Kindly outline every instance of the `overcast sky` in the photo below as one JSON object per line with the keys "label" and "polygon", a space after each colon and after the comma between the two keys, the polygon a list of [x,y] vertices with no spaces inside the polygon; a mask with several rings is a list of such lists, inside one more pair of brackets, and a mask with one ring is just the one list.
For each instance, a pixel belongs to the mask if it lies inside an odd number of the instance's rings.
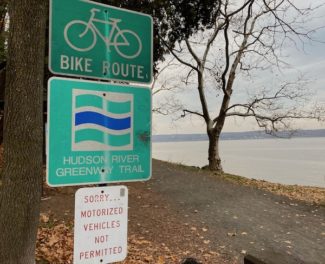
{"label": "overcast sky", "polygon": [[[325,33],[325,29],[320,29],[314,34],[314,38],[324,42],[324,43],[313,42],[306,45],[303,52],[301,47],[296,48],[292,46],[288,46],[283,52],[286,61],[290,63],[290,67],[283,69],[282,73],[273,73],[269,71],[258,74],[254,77],[253,84],[242,78],[237,78],[235,83],[234,90],[238,89],[239,85],[246,86],[269,84],[276,85],[286,80],[291,80],[297,78],[301,73],[308,82],[308,88],[316,93],[312,100],[325,105]],[[206,133],[205,125],[202,119],[196,116],[190,115],[185,118],[179,118],[180,112],[170,116],[164,116],[153,113],[153,134]],[[200,110],[198,95],[194,85],[188,85],[185,89],[181,82],[172,81],[186,72],[183,68],[179,67],[177,70],[165,71],[160,78],[159,83],[163,83],[167,80],[176,85],[180,88],[175,96],[183,105],[190,106],[192,110]],[[243,119],[238,118],[228,118],[223,131],[241,131],[256,130],[259,128],[254,121],[249,119]],[[313,121],[301,120],[295,123],[295,127],[299,129],[312,129],[325,128],[325,123]],[[310,27],[320,27],[325,26],[325,6],[319,9],[317,14],[318,18],[310,22]],[[161,93],[153,96],[153,104],[156,106],[165,99],[168,93]],[[236,94],[232,100],[236,101],[246,96],[245,89]],[[211,104],[217,101],[215,94],[212,91],[208,93],[208,99]],[[309,1],[314,4],[317,1]],[[303,3],[309,2],[307,0]]]}

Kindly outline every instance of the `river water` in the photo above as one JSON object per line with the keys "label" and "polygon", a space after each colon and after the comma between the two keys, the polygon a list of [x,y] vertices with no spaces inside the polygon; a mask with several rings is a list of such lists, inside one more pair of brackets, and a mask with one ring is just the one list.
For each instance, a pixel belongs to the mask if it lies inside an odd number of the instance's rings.
{"label": "river water", "polygon": [[[250,178],[261,179],[272,182],[286,184],[295,184],[309,186],[325,187],[325,137],[320,138],[266,139],[244,140],[224,140],[220,142],[220,148],[222,163],[224,171],[230,173]],[[188,141],[186,142],[173,142],[153,143],[153,158],[186,165],[202,167],[208,163],[207,155],[208,141]]]}

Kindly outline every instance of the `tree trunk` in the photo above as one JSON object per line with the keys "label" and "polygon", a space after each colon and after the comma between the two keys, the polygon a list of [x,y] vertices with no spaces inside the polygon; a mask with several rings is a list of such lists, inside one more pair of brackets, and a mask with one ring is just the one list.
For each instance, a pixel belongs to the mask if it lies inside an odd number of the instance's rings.
{"label": "tree trunk", "polygon": [[4,167],[2,183],[0,190],[0,264],[35,264],[35,246],[39,216],[42,181],[42,154],[43,130],[42,117],[45,41],[46,1],[28,0],[9,0],[10,26],[5,101],[4,148]]}
{"label": "tree trunk", "polygon": [[5,52],[6,54],[5,47],[6,40],[5,31],[6,20],[7,6],[7,2],[6,0],[2,0],[0,4],[0,63],[1,63],[6,59]]}
{"label": "tree trunk", "polygon": [[219,143],[220,133],[218,133],[214,131],[209,131],[208,133],[209,143],[208,156],[209,164],[209,168],[211,171],[215,171],[219,173],[222,173],[223,171],[221,163],[221,161],[219,153]]}

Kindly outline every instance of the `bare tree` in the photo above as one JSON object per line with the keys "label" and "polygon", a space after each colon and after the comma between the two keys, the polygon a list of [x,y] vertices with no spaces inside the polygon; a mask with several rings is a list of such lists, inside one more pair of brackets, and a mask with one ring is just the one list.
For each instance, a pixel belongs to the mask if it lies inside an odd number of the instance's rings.
{"label": "bare tree", "polygon": [[[312,34],[315,30],[305,29],[306,21],[312,17],[313,13],[319,7],[301,7],[289,0],[245,0],[239,1],[223,0],[216,2],[217,15],[214,25],[202,33],[206,38],[204,43],[193,38],[185,38],[178,50],[165,44],[169,50],[179,62],[187,66],[190,70],[188,79],[195,77],[201,110],[183,109],[183,118],[188,114],[197,115],[204,120],[209,141],[208,157],[210,170],[223,171],[219,151],[219,139],[225,123],[226,118],[235,116],[247,118],[254,118],[258,125],[263,128],[269,133],[274,133],[282,129],[286,130],[290,129],[290,121],[294,119],[309,118],[319,118],[319,113],[316,108],[308,109],[306,100],[310,94],[302,79],[294,81],[288,80],[276,87],[271,88],[266,86],[257,92],[256,88],[246,101],[231,104],[231,100],[240,85],[235,83],[239,75],[250,76],[255,70],[262,74],[269,74],[271,69],[281,70],[289,65],[282,60],[281,52],[288,46],[302,46],[309,41],[313,41]],[[212,104],[208,102],[206,81],[208,77],[214,78],[214,89],[220,97]],[[185,48],[189,54],[187,58],[182,55]]]}
{"label": "bare tree", "polygon": [[[182,89],[176,79],[177,73],[179,70],[180,66],[174,57],[170,57],[165,61],[161,65],[161,67],[157,67],[157,72],[154,76],[152,85],[151,86],[153,99],[155,100],[154,106],[152,110],[154,114],[169,115],[173,114],[182,109],[182,105],[180,101],[173,94],[182,90]],[[170,72],[176,72],[176,76],[172,76]],[[167,71],[168,77],[164,75]]]}

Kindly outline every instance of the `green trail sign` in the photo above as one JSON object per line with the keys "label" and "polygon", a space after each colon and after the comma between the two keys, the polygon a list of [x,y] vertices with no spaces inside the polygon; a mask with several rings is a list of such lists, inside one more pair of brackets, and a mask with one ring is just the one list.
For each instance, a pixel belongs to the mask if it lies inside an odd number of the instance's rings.
{"label": "green trail sign", "polygon": [[109,79],[143,83],[150,83],[152,79],[153,56],[152,53],[153,48],[152,19],[149,15],[85,0],[51,0],[50,6],[49,69],[55,74],[86,77],[98,79]]}
{"label": "green trail sign", "polygon": [[139,181],[150,179],[151,174],[151,90],[147,88],[115,85],[99,82],[93,82],[61,78],[50,78],[48,88],[48,120],[47,183],[52,186],[77,185],[114,182]]}

